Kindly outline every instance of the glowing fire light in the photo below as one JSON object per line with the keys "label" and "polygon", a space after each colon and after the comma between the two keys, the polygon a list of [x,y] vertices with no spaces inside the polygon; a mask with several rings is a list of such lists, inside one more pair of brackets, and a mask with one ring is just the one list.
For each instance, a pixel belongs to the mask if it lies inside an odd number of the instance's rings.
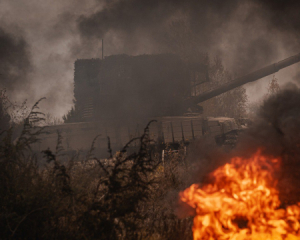
{"label": "glowing fire light", "polygon": [[272,240],[300,240],[300,204],[289,206],[285,209],[281,207],[281,203],[278,196],[279,192],[276,188],[276,182],[273,177],[275,170],[279,167],[280,159],[267,157],[262,155],[261,151],[257,151],[251,158],[245,159],[238,157],[232,158],[230,163],[226,164],[212,172],[214,183],[201,186],[194,184],[180,194],[180,200],[195,209],[196,215],[194,218],[193,235],[195,240]]}

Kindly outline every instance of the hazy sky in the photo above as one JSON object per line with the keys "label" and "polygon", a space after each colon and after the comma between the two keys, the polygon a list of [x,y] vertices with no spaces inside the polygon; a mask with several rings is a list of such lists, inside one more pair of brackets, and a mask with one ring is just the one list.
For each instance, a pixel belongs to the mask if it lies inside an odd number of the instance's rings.
{"label": "hazy sky", "polygon": [[[28,99],[29,104],[44,96],[48,99],[41,106],[45,111],[57,116],[62,116],[71,108],[73,99],[73,83],[74,61],[79,58],[95,58],[101,56],[101,38],[105,40],[105,55],[124,53],[134,55],[178,51],[178,41],[183,50],[187,53],[195,48],[212,56],[218,55],[222,57],[225,67],[234,74],[243,74],[300,52],[299,44],[300,22],[299,12],[300,2],[296,1],[249,0],[245,1],[231,0],[86,0],[42,0],[0,0],[0,87],[6,87],[11,98],[18,101]],[[276,74],[280,85],[288,83],[299,83],[299,63]],[[250,101],[258,99],[265,94],[270,77],[246,86]],[[184,23],[184,28],[176,38],[170,38],[170,26],[174,23]]]}

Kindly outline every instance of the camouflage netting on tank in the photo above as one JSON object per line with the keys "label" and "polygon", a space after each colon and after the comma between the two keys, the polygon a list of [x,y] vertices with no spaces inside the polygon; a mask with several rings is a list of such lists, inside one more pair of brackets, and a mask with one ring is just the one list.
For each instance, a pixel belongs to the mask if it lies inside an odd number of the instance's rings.
{"label": "camouflage netting on tank", "polygon": [[75,61],[75,68],[74,81],[75,83],[74,94],[76,101],[75,108],[78,110],[79,118],[84,121],[104,119],[114,119],[116,118],[124,120],[133,119],[137,120],[160,116],[173,115],[180,115],[186,110],[181,107],[182,100],[191,94],[191,71],[203,71],[203,65],[199,64],[198,67],[192,69],[176,55],[168,54],[161,54],[159,55],[143,55],[137,56],[119,55],[106,57],[104,60],[98,59],[83,59]]}

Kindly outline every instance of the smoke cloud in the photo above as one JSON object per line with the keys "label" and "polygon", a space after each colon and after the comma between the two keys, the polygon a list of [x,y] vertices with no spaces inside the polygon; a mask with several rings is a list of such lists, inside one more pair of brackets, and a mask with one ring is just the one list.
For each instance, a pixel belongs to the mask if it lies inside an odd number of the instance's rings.
{"label": "smoke cloud", "polygon": [[[285,2],[279,5],[270,1],[238,1],[234,0],[220,1],[197,1],[193,0],[183,1],[145,1],[132,0],[128,1],[114,1],[99,11],[90,15],[82,16],[77,20],[80,33],[85,39],[104,38],[107,43],[106,48],[109,53],[118,53],[119,51],[136,54],[144,53],[146,48],[150,53],[160,51],[168,51],[175,52],[179,50],[174,47],[180,47],[187,52],[192,48],[212,55],[217,54],[221,56],[229,69],[238,74],[244,73],[279,59],[285,55],[294,54],[299,44],[298,37],[298,15],[295,10],[297,6]],[[292,13],[288,15],[283,11]]]}
{"label": "smoke cloud", "polygon": [[[83,39],[105,39],[105,51],[109,54],[116,54],[122,52],[130,54],[135,54],[165,52],[174,52],[184,56],[191,57],[199,52],[204,52],[212,56],[219,55],[223,60],[225,65],[234,76],[242,75],[297,53],[299,48],[299,24],[297,11],[299,3],[289,1],[280,3],[272,1],[258,1],[254,0],[242,1],[231,0],[223,1],[196,1],[192,0],[184,1],[142,1],[132,0],[130,1],[114,1],[107,5],[99,11],[89,15],[83,15],[78,20],[78,28]],[[250,100],[256,99],[257,93],[264,93],[271,76],[259,82],[253,83],[247,85]],[[299,70],[295,66],[277,74],[281,84],[293,79]]]}
{"label": "smoke cloud", "polygon": [[48,98],[40,104],[41,110],[46,113],[49,112],[56,117],[60,117],[70,109],[73,104],[73,83],[74,61],[80,57],[92,57],[89,55],[77,55],[73,53],[72,48],[76,45],[80,46],[80,39],[76,25],[76,20],[80,15],[102,6],[102,5],[93,0],[85,1],[37,1],[33,0],[27,1],[12,0],[12,1],[0,1],[0,48],[1,53],[0,58],[1,64],[0,87],[6,87],[11,100],[16,101],[22,101],[26,99],[29,106],[42,97]]}
{"label": "smoke cloud", "polygon": [[28,74],[31,69],[30,53],[29,52],[28,45],[24,38],[18,37],[11,34],[7,32],[0,28],[0,73],[1,81],[0,83],[2,88],[5,88],[11,91],[16,90],[21,88],[25,85],[28,80]]}
{"label": "smoke cloud", "polygon": [[[299,35],[300,25],[298,10],[300,6],[298,1],[247,0],[243,1],[234,0],[216,1],[206,0],[202,1],[192,0],[154,0],[150,1],[126,0],[103,1],[99,0],[79,1],[54,1],[47,0],[42,2],[34,0],[25,1],[14,0],[0,2],[1,29],[0,36],[3,41],[8,38],[10,43],[4,49],[12,48],[21,54],[11,55],[1,51],[1,62],[5,62],[1,67],[2,75],[1,79],[2,85],[12,85],[7,87],[15,100],[28,99],[30,104],[41,97],[48,97],[43,106],[46,110],[57,116],[63,115],[73,105],[73,79],[74,61],[79,58],[96,58],[101,56],[101,39],[104,39],[104,55],[127,53],[131,55],[173,52],[190,59],[203,52],[213,56],[217,55],[222,58],[227,69],[235,75],[241,75],[273,62],[297,53],[299,48]],[[280,83],[284,84],[289,81],[293,81],[297,84],[298,64],[280,72],[277,76]],[[263,93],[268,79],[247,85],[250,100]],[[17,66],[13,73],[9,71],[3,72],[4,65]],[[12,55],[20,57],[15,59]]]}
{"label": "smoke cloud", "polygon": [[299,162],[300,150],[300,94],[300,90],[294,86],[292,90],[289,86],[285,89],[265,100],[258,113],[257,118],[253,121],[253,125],[246,130],[239,136],[239,140],[237,146],[229,152],[221,148],[216,148],[213,144],[206,140],[194,144],[191,148],[189,156],[189,161],[194,165],[193,170],[193,174],[188,174],[188,178],[189,184],[197,182],[205,183],[206,180],[210,180],[207,175],[220,166],[230,161],[230,157],[239,156],[248,158],[260,148],[263,154],[269,156],[280,157],[282,160],[280,170],[275,176],[278,181],[278,186],[281,202],[285,204],[294,204],[300,201],[299,183],[300,184],[299,176],[300,160]]}
{"label": "smoke cloud", "polygon": [[294,87],[293,89],[287,87],[287,89],[272,97],[265,101],[259,113],[257,121],[252,128],[247,131],[239,147],[239,152],[246,152],[253,151],[253,149],[260,147],[268,154],[275,156],[280,156],[282,159],[282,164],[281,173],[279,177],[279,186],[283,202],[299,202],[299,176],[298,178],[300,163],[299,159],[300,151],[300,108],[299,104],[300,98],[300,90]]}

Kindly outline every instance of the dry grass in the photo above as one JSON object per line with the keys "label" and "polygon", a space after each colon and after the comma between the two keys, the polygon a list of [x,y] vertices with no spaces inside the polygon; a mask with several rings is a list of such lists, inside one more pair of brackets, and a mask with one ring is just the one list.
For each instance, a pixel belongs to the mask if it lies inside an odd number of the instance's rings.
{"label": "dry grass", "polygon": [[[61,139],[58,133],[57,147],[55,153],[48,150],[43,151],[46,165],[41,166],[40,160],[30,147],[32,143],[39,141],[39,134],[46,130],[41,127],[36,127],[36,123],[44,117],[38,110],[36,104],[26,119],[23,130],[17,141],[12,142],[12,129],[2,133],[0,152],[0,222],[1,234],[0,239],[191,239],[191,231],[192,219],[188,218],[180,220],[175,213],[178,191],[184,187],[184,172],[187,166],[184,161],[184,155],[182,151],[166,156],[163,166],[158,154],[151,150],[147,125],[141,138],[134,139],[129,143],[117,154],[113,155],[108,144],[108,149],[111,156],[105,160],[99,159],[93,154],[95,146],[92,142],[90,153],[85,157],[64,155],[64,151],[61,146]],[[140,146],[139,151],[129,155],[126,150],[133,141],[138,141]]]}

